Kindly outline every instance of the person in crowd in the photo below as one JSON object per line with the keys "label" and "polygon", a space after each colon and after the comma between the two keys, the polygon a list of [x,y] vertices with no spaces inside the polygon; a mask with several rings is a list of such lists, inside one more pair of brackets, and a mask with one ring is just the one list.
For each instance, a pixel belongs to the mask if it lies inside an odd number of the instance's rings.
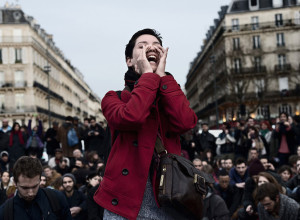
{"label": "person in crowd", "polygon": [[86,177],[89,173],[90,172],[86,165],[86,164],[83,158],[77,158],[75,162],[75,168],[73,168],[72,173],[75,177],[76,181],[76,186],[78,189],[83,185],[86,183]]}
{"label": "person in crowd", "polygon": [[75,169],[75,164],[76,160],[80,158],[83,159],[84,159],[83,154],[79,149],[75,149],[73,152],[73,156],[74,157],[70,158],[70,167],[72,171],[73,169],[74,167]]}
{"label": "person in crowd", "polygon": [[96,119],[92,117],[90,120],[90,126],[88,130],[87,128],[87,134],[86,134],[88,145],[84,146],[87,148],[85,150],[88,152],[92,151],[96,151],[100,157],[100,158],[104,159],[105,151],[105,146],[103,146],[104,137],[105,133],[104,129],[102,128],[100,124],[96,123]]}
{"label": "person in crowd", "polygon": [[[259,132],[261,136],[265,138],[266,142],[268,145],[268,147],[271,141],[272,133],[272,128],[269,122],[265,120],[260,123],[261,127],[260,131]],[[267,147],[266,149],[268,150],[270,148]],[[269,153],[268,151],[266,152]]]}
{"label": "person in crowd", "polygon": [[287,195],[290,196],[296,193],[296,192],[300,185],[300,158],[299,156],[296,163],[297,171],[297,175],[294,175],[286,184],[287,191]]}
{"label": "person in crowd", "polygon": [[265,138],[259,135],[259,131],[253,126],[251,126],[248,128],[248,132],[247,137],[248,137],[247,144],[248,145],[247,147],[248,149],[255,148],[258,150],[260,156],[261,155],[266,155],[267,153],[266,147],[266,143]]}
{"label": "person in crowd", "polygon": [[247,143],[247,134],[245,134],[244,129],[245,131],[245,126],[243,122],[239,121],[241,122],[237,122],[237,127],[235,128],[234,137],[236,140],[235,154],[235,158],[241,157],[246,158],[248,158],[248,147],[246,143]]}
{"label": "person in crowd", "polygon": [[9,149],[9,141],[10,131],[6,132],[5,132],[1,130],[0,131],[0,152],[4,151],[8,151]]}
{"label": "person in crowd", "polygon": [[259,202],[257,208],[258,215],[260,220],[281,219],[298,220],[300,217],[299,210],[299,204],[294,200],[280,193],[278,187],[273,183],[265,183],[258,187],[256,195],[256,200]]}
{"label": "person in crowd", "polygon": [[48,186],[47,182],[47,178],[44,172],[42,172],[40,182],[40,188],[46,188]]}
{"label": "person in crowd", "polygon": [[297,147],[297,156],[299,156],[300,158],[300,145],[298,146]]}
{"label": "person in crowd", "polygon": [[278,173],[280,176],[284,185],[286,185],[286,184],[290,179],[292,176],[292,171],[290,167],[291,166],[285,165],[281,166],[278,170]]}
{"label": "person in crowd", "polygon": [[193,129],[191,129],[180,136],[180,142],[182,147],[181,151],[186,151],[188,154],[188,158],[191,160],[195,159],[196,157],[199,158],[201,157],[202,153],[200,146],[198,135],[196,129],[197,131],[196,127]]}
{"label": "person in crowd", "polygon": [[232,155],[230,156],[234,157],[235,148],[235,144],[236,140],[235,140],[234,136],[231,131],[231,127],[229,123],[223,123],[222,128],[223,131],[219,135],[216,141],[216,145],[218,145],[217,149],[218,147],[217,153],[220,154],[224,155],[225,154]]}
{"label": "person in crowd", "polygon": [[46,133],[45,134],[44,138],[46,142],[47,153],[49,157],[49,158],[54,157],[56,150],[56,149],[60,148],[59,142],[58,142],[56,138],[58,129],[59,127],[59,123],[55,121],[53,122],[52,123],[52,127],[47,129]]}
{"label": "person in crowd", "polygon": [[47,179],[47,184],[50,185],[58,178],[61,177],[61,174],[57,173],[57,171],[49,166],[50,165],[47,165],[43,167],[43,172],[44,172]]}
{"label": "person in crowd", "polygon": [[241,202],[242,194],[238,191],[236,187],[232,185],[230,185],[230,180],[229,173],[224,169],[223,169],[219,172],[218,183],[219,184],[215,184],[215,187],[216,193],[222,197],[226,204],[230,214],[231,217],[233,214],[238,208]]}
{"label": "person in crowd", "polygon": [[6,151],[2,151],[0,154],[0,168],[3,173],[3,171],[7,171],[11,172],[10,168],[9,164],[10,166],[9,153]]}
{"label": "person in crowd", "polygon": [[2,120],[2,128],[1,126],[0,131],[4,132],[2,133],[7,133],[11,131],[12,129],[10,125],[9,127],[9,120],[6,118]]}
{"label": "person in crowd", "polygon": [[102,220],[103,218],[103,216],[104,208],[98,205],[95,201],[93,197],[94,197],[94,195],[98,189],[99,188],[99,184],[90,189],[88,194],[86,202],[87,206],[88,216],[88,220]]}
{"label": "person in crowd", "polygon": [[300,147],[300,115],[295,115],[293,119],[294,119],[294,123],[292,125],[293,129],[295,133],[295,145],[298,147]]}
{"label": "person in crowd", "polygon": [[225,168],[227,172],[230,172],[231,168],[232,170],[233,165],[233,161],[231,157],[227,156],[223,159],[225,159]]}
{"label": "person in crowd", "polygon": [[268,156],[266,154],[265,156],[261,156],[260,158],[260,162],[263,164],[265,171],[266,172],[270,174],[276,179],[279,184],[285,184],[282,181],[281,177],[277,172],[273,164],[274,163],[269,162]]}
{"label": "person in crowd", "polygon": [[91,173],[87,175],[86,180],[86,184],[81,186],[79,189],[79,191],[83,193],[87,196],[89,192],[89,190],[93,187],[97,185],[99,185],[100,181],[100,177],[99,173],[94,171],[95,172],[89,172]]}
{"label": "person in crowd", "polygon": [[[42,166],[40,162],[37,158],[31,158],[27,156],[23,156],[17,160],[13,169],[13,175],[15,184],[17,188],[17,193],[12,199],[8,201],[0,207],[0,220],[4,219],[4,216],[13,213],[13,219],[17,220],[22,219],[22,220],[37,219],[44,219],[45,216],[52,216],[53,219],[61,219],[72,220],[70,212],[68,208],[66,200],[62,194],[56,191],[49,192],[59,205],[60,209],[55,212],[53,211],[50,200],[47,196],[45,192],[39,186],[42,170]],[[14,209],[11,212],[10,209]]]}
{"label": "person in crowd", "polygon": [[43,129],[42,122],[37,116],[36,118],[38,121],[38,125],[37,125],[32,128],[31,123],[32,125],[32,123],[33,115],[32,117],[28,122],[27,131],[28,137],[26,145],[26,155],[33,154],[37,155],[38,158],[41,159],[43,151],[44,146],[43,141]]}
{"label": "person in crowd", "polygon": [[246,121],[245,127],[244,131],[243,131],[246,136],[247,136],[249,132],[249,128],[255,126],[255,120],[250,116],[249,116]]}
{"label": "person in crowd", "polygon": [[[116,139],[112,141],[112,148],[108,160],[104,177],[97,192],[94,197],[96,202],[105,208],[104,215],[104,219],[111,219],[119,215],[126,218],[153,218],[162,219],[167,216],[176,216],[180,218],[180,213],[173,209],[169,212],[165,211],[163,207],[159,208],[155,202],[156,190],[153,191],[154,177],[152,185],[150,180],[149,169],[154,151],[156,139],[161,138],[168,152],[180,155],[181,149],[179,140],[181,134],[195,127],[198,118],[189,106],[189,103],[177,82],[171,74],[165,72],[165,68],[168,50],[163,48],[160,35],[154,30],[150,29],[143,29],[134,34],[125,49],[126,61],[128,68],[125,78],[126,89],[121,92],[120,99],[115,91],[108,92],[102,100],[101,106],[105,117],[112,132],[112,138],[116,135]],[[157,174],[154,168],[153,175]],[[144,160],[136,160],[141,157]]]}
{"label": "person in crowd", "polygon": [[283,165],[288,164],[288,157],[296,152],[295,139],[295,135],[294,131],[292,127],[288,121],[288,114],[284,112],[281,112],[279,116],[279,121],[276,125],[275,129],[273,132],[272,138],[270,146],[270,156],[273,157],[278,157],[279,161],[279,166]]}
{"label": "person in crowd", "polygon": [[74,116],[73,119],[73,123],[74,129],[75,129],[79,139],[79,149],[82,150],[83,148],[81,140],[84,140],[85,136],[83,135],[85,135],[83,131],[84,129],[84,128],[81,122],[80,123],[80,119],[76,116]]}
{"label": "person in crowd", "polygon": [[202,152],[207,151],[205,150],[209,149],[214,157],[216,154],[216,139],[209,131],[208,123],[203,122],[201,126],[202,126],[202,131],[200,135],[198,136],[200,145],[200,148]]}
{"label": "person in crowd", "polygon": [[66,164],[68,164],[68,160],[67,159],[63,159],[59,162],[60,163],[53,168],[57,171],[56,172],[62,175],[66,174],[64,173],[69,173],[70,171],[70,167]]}
{"label": "person in crowd", "polygon": [[75,178],[72,173],[67,173],[62,177],[63,187],[63,192],[68,203],[73,220],[80,220],[85,219],[87,218],[87,214],[86,197],[83,193],[75,189],[76,182]]}
{"label": "person in crowd", "polygon": [[62,160],[66,160],[67,162],[67,166],[71,167],[70,166],[70,162],[68,157],[64,157],[63,154],[63,150],[61,148],[57,148],[55,151],[55,156],[49,159],[48,161],[48,165],[52,168],[53,168],[59,164]]}
{"label": "person in crowd", "polygon": [[296,155],[291,155],[288,160],[288,164],[291,168],[292,172],[292,176],[296,175],[298,174],[297,167],[297,163],[298,159],[300,156]]}
{"label": "person in crowd", "polygon": [[208,186],[207,189],[207,193],[205,198],[203,201],[203,218],[204,220],[208,219],[223,220],[230,220],[230,214],[225,202],[218,194],[216,194],[212,188]]}
{"label": "person in crowd", "polygon": [[207,149],[209,148],[205,149],[202,155],[202,161],[206,161],[208,164],[213,165],[214,162],[213,159],[214,158],[212,153],[211,149]]}
{"label": "person in crowd", "polygon": [[231,185],[235,185],[237,188],[241,188],[241,189],[245,187],[245,182],[249,175],[248,172],[248,170],[245,159],[243,158],[237,158],[235,164],[236,165],[232,168],[231,169],[229,173],[230,179],[230,183]]}
{"label": "person in crowd", "polygon": [[57,136],[56,139],[61,143],[61,147],[63,150],[63,156],[71,158],[73,157],[73,152],[75,149],[79,149],[79,144],[73,146],[69,146],[68,143],[68,133],[70,129],[74,128],[73,123],[73,117],[69,116],[68,115],[65,119],[65,121],[59,128],[57,132]]}
{"label": "person in crowd", "polygon": [[208,174],[213,177],[215,183],[218,183],[218,179],[216,173],[214,171],[213,167],[209,164],[203,164],[202,170],[201,171]]}
{"label": "person in crowd", "polygon": [[86,153],[86,159],[88,167],[90,171],[96,171],[98,168],[98,164],[102,162],[104,166],[104,163],[102,159],[101,158],[100,159],[98,153],[96,151],[92,151],[88,153]]}
{"label": "person in crowd", "polygon": [[9,172],[5,171],[1,173],[3,174],[1,176],[0,191],[0,205],[1,205],[6,201],[7,197],[7,189],[13,184],[10,184],[10,176]]}
{"label": "person in crowd", "polygon": [[259,151],[258,149],[254,147],[255,148],[250,148],[249,150],[248,157],[248,161],[249,165],[253,160],[255,160],[259,158]]}
{"label": "person in crowd", "polygon": [[192,162],[195,168],[201,170],[202,170],[203,167],[201,159],[197,158],[195,158]]}
{"label": "person in crowd", "polygon": [[61,176],[57,178],[49,187],[62,192],[64,191],[63,186],[63,177]]}
{"label": "person in crowd", "polygon": [[20,126],[18,122],[15,122],[13,125],[12,130],[10,134],[9,141],[9,147],[10,163],[10,167],[13,167],[14,164],[20,157],[25,155],[25,145],[26,141],[24,133],[23,134],[20,130]]}

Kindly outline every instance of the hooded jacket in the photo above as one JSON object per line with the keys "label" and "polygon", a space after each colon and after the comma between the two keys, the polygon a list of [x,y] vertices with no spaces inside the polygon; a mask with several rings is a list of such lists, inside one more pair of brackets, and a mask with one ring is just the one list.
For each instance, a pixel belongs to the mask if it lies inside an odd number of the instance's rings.
{"label": "hooded jacket", "polygon": [[[161,77],[154,73],[145,73],[136,81],[132,92],[125,90],[122,91],[120,100],[116,92],[111,91],[106,94],[102,101],[102,107],[103,113],[111,129],[113,144],[108,160],[105,172],[104,177],[94,197],[95,201],[101,206],[110,211],[129,219],[136,219],[140,209],[145,189],[152,157],[154,152],[155,142],[159,132],[166,149],[168,152],[180,155],[181,150],[180,141],[180,135],[192,128],[196,125],[197,118],[193,110],[189,108],[189,103],[184,94],[175,80],[172,75]],[[154,170],[154,180],[156,174]]]}

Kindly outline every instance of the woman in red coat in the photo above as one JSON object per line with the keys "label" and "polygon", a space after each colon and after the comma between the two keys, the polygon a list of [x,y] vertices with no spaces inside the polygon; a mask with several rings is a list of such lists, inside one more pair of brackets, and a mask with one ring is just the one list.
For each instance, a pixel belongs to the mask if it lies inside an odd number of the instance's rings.
{"label": "woman in red coat", "polygon": [[[100,205],[105,208],[104,219],[138,219],[142,218],[157,219],[174,219],[175,209],[171,211],[163,208],[159,208],[156,201],[156,192],[150,177],[154,180],[156,173],[150,166],[154,152],[156,139],[161,138],[168,152],[180,155],[181,149],[179,135],[196,126],[197,118],[180,87],[171,74],[165,72],[165,68],[168,48],[163,49],[160,35],[154,29],[144,29],[134,34],[126,47],[125,53],[128,70],[125,75],[125,88],[119,97],[117,93],[113,91],[108,92],[102,100],[102,107],[103,113],[107,120],[112,133],[113,145],[108,160],[103,180],[93,199]],[[177,217],[181,213],[176,213]]]}

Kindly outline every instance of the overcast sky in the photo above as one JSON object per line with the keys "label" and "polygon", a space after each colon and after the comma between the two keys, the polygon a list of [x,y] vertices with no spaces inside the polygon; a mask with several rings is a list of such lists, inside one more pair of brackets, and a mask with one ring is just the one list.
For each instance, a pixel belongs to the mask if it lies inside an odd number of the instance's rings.
{"label": "overcast sky", "polygon": [[[185,83],[190,64],[196,56],[199,51],[204,39],[210,25],[213,25],[213,19],[218,18],[218,12],[221,6],[230,4],[231,0],[212,0],[208,1],[204,0],[154,0],[150,1],[136,0],[59,0],[8,0],[9,3],[18,3],[26,14],[34,17],[45,31],[49,34],[52,34],[57,47],[62,50],[66,58],[70,60],[72,64],[82,72],[85,80],[92,90],[101,98],[110,90],[122,90],[124,86],[123,76],[127,69],[124,52],[125,46],[131,37],[136,31],[146,28],[153,28],[160,32],[163,38],[163,46],[169,48],[166,71],[171,72],[179,84],[183,87]],[[3,7],[5,2],[0,0]]]}

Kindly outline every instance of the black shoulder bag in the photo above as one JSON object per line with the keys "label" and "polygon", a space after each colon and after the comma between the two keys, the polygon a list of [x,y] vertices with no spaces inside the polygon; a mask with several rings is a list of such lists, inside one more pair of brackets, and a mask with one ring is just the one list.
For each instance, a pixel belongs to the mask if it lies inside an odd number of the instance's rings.
{"label": "black shoulder bag", "polygon": [[212,177],[202,172],[194,167],[191,161],[181,156],[174,154],[168,153],[165,149],[159,137],[157,137],[155,147],[157,154],[157,164],[158,170],[156,178],[158,185],[158,201],[160,206],[172,207],[190,217],[194,219],[202,219],[203,200],[206,195],[206,183],[215,183]]}

